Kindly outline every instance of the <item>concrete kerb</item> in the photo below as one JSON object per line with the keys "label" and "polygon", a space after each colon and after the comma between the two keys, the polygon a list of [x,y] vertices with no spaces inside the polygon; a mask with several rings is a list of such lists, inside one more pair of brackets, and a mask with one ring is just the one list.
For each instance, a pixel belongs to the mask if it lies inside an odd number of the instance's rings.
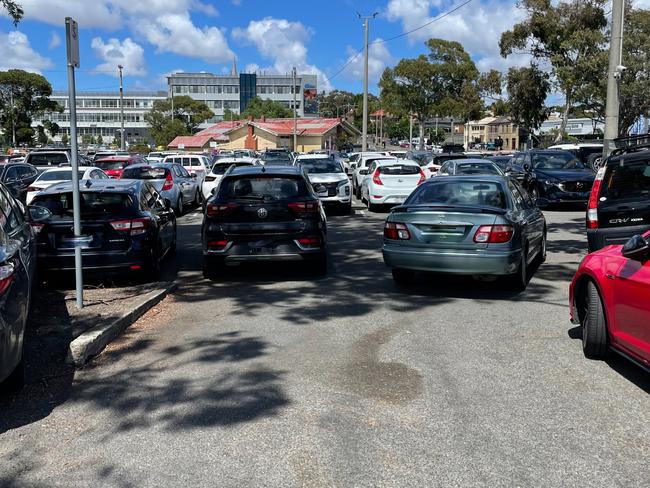
{"label": "concrete kerb", "polygon": [[84,366],[90,358],[99,354],[111,342],[116,338],[128,327],[136,321],[145,313],[158,303],[177,288],[176,282],[168,282],[166,283],[161,283],[162,287],[151,291],[142,296],[135,306],[111,322],[99,324],[80,335],[70,343],[68,352],[66,362],[71,363],[78,367]]}

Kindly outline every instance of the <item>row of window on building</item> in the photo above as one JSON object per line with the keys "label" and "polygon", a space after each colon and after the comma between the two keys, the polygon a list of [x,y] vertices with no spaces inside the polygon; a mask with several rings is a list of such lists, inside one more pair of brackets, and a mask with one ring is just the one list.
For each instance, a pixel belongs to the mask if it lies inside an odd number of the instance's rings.
{"label": "row of window on building", "polygon": [[206,100],[205,102],[208,107],[215,109],[222,109],[239,110],[240,106],[239,100]]}
{"label": "row of window on building", "polygon": [[[76,103],[77,108],[120,108],[119,99],[89,99],[77,98]],[[149,109],[153,107],[154,100],[144,99],[124,99],[124,108],[134,108]],[[69,105],[67,97],[66,99],[61,99],[55,100],[67,109]]]}
{"label": "row of window on building", "polygon": [[[219,94],[223,93],[228,94],[239,94],[239,85],[172,85],[172,92],[175,94],[201,94],[205,93],[212,94]],[[261,94],[292,94],[291,85],[259,85],[257,88],[257,92]],[[300,93],[300,86],[295,87],[296,93]]]}
{"label": "row of window on building", "polygon": [[[91,123],[114,122],[121,122],[121,114],[118,112],[114,113],[77,113],[77,123]],[[51,113],[43,115],[42,120],[49,120],[57,123],[70,121],[70,117],[68,113]],[[124,113],[124,121],[130,123],[145,122],[144,114]]]}

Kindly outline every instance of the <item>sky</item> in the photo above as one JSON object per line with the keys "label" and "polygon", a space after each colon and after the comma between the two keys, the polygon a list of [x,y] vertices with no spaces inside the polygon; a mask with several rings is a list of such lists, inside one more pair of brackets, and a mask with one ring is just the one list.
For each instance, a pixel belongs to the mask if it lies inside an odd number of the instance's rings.
{"label": "sky", "polygon": [[18,0],[26,15],[16,29],[4,12],[0,14],[0,70],[18,68],[43,74],[56,90],[67,89],[64,17],[71,16],[79,23],[81,65],[76,74],[77,90],[117,90],[118,64],[124,65],[124,84],[126,90],[166,89],[166,75],[177,71],[194,72],[229,73],[235,58],[239,71],[263,71],[267,73],[289,73],[294,65],[299,72],[317,74],[319,90],[339,89],[360,92],[363,87],[363,25],[356,14],[377,15],[370,22],[369,79],[371,92],[378,93],[377,83],[384,69],[394,65],[401,59],[426,54],[425,40],[434,37],[460,41],[482,71],[525,65],[529,62],[525,54],[504,59],[499,55],[498,40],[501,34],[524,16],[512,0],[469,0],[432,0],[314,0],[310,2],[286,0]]}

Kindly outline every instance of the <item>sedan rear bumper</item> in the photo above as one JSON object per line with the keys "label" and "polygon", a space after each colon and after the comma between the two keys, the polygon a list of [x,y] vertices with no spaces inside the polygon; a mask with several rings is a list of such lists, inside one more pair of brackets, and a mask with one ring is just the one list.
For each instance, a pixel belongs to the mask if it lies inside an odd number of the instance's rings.
{"label": "sedan rear bumper", "polygon": [[[83,271],[118,271],[132,268],[134,266],[138,266],[142,267],[148,264],[149,254],[145,252],[131,252],[117,251],[97,252],[83,251],[82,256]],[[38,265],[39,271],[73,271],[75,267],[74,253],[67,252],[63,253],[38,253]]]}
{"label": "sedan rear bumper", "polygon": [[382,250],[385,264],[392,268],[408,269],[412,270],[467,275],[507,275],[515,273],[521,261],[521,250],[495,251],[484,249],[474,251],[466,250],[440,249],[418,249],[384,244]]}

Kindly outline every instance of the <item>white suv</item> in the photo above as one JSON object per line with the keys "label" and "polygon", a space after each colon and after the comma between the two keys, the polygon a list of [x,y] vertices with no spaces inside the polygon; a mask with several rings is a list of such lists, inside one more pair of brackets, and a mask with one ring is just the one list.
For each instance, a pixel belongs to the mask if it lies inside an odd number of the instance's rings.
{"label": "white suv", "polygon": [[295,164],[302,167],[306,174],[314,190],[324,206],[336,206],[346,214],[351,213],[352,207],[352,203],[351,186],[347,175],[340,160],[330,156],[321,154],[314,154],[310,155],[299,155],[296,159]]}
{"label": "white suv", "polygon": [[177,154],[173,155],[169,155],[164,158],[163,163],[174,163],[182,165],[191,175],[196,174],[198,183],[200,187],[206,175],[209,171],[210,166],[210,160],[206,156],[195,154]]}
{"label": "white suv", "polygon": [[352,176],[352,184],[354,193],[357,198],[361,198],[361,184],[365,176],[368,172],[368,168],[375,160],[382,160],[394,162],[398,162],[398,159],[392,156],[388,156],[377,153],[362,153],[358,160]]}

